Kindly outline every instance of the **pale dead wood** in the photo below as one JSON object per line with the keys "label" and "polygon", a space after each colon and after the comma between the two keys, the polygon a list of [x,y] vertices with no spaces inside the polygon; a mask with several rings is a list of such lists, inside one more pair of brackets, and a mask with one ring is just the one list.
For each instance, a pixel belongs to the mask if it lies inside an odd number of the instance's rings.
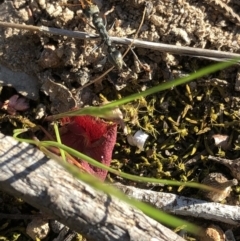
{"label": "pale dead wood", "polygon": [[130,197],[149,203],[158,208],[169,213],[191,217],[199,218],[203,218],[208,220],[221,222],[233,225],[240,225],[240,207],[227,205],[222,204],[213,202],[209,202],[197,199],[185,197],[169,193],[150,191],[152,190],[144,190],[129,186],[125,186],[121,184],[116,184],[114,185]]}
{"label": "pale dead wood", "polygon": [[0,134],[0,189],[15,196],[18,196],[28,203],[39,209],[44,213],[57,220],[92,240],[121,240],[125,241],[130,240],[149,240],[183,241],[183,239],[173,232],[132,207],[118,200],[103,193],[97,191],[85,184],[75,179],[58,164],[54,161],[48,158],[41,152],[32,146],[25,143],[20,143],[11,137]]}

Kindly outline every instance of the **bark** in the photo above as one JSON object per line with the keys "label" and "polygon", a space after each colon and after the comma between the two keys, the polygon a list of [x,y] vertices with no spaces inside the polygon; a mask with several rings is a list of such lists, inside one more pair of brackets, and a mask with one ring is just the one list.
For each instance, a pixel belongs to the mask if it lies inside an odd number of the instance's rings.
{"label": "bark", "polygon": [[148,190],[144,190],[137,188],[129,186],[125,186],[121,184],[114,184],[115,188],[116,187],[128,195],[128,196],[147,203],[151,204],[157,208],[172,214],[205,219],[213,221],[216,221],[233,225],[239,225],[240,221],[240,207],[236,206],[226,205],[214,202],[210,202],[206,201],[177,195],[169,193],[159,192]]}
{"label": "bark", "polygon": [[173,232],[145,215],[141,212],[115,198],[95,190],[82,182],[75,179],[58,164],[54,161],[48,158],[41,152],[34,147],[25,143],[19,143],[11,137],[0,134],[0,189],[8,193],[21,198],[28,203],[37,208],[47,215],[57,220],[92,240],[116,240],[120,241],[135,240],[142,240],[146,241],[151,240],[182,241],[183,239]]}

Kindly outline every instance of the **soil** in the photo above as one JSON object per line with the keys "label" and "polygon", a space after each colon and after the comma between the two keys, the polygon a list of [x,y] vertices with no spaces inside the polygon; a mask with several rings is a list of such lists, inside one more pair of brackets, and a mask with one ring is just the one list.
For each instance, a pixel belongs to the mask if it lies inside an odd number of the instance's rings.
{"label": "soil", "polygon": [[[18,94],[29,99],[30,109],[18,113],[33,123],[42,124],[46,129],[49,125],[43,122],[43,116],[64,112],[76,107],[81,108],[87,105],[98,106],[101,102],[101,95],[111,101],[149,88],[190,74],[213,63],[211,60],[170,54],[144,48],[135,48],[124,57],[125,65],[121,71],[115,68],[105,77],[83,89],[81,87],[98,77],[112,65],[107,61],[107,47],[98,40],[83,40],[12,28],[0,28],[0,82],[1,90],[0,97],[1,105],[13,95]],[[207,155],[213,155],[233,159],[239,158],[240,143],[239,126],[240,113],[239,108],[240,75],[239,66],[231,67],[181,86],[138,100],[121,107],[125,122],[133,134],[140,129],[150,135],[143,151],[129,145],[123,131],[119,129],[117,142],[113,156],[112,167],[137,175],[183,181],[193,181],[200,182],[208,173],[219,172],[232,179],[231,173],[224,167],[208,160]],[[159,42],[181,46],[185,46],[239,53],[240,45],[240,7],[239,1],[233,0],[173,0],[169,1],[113,0],[105,1],[99,0],[95,2],[103,14],[115,6],[114,10],[107,15],[107,26],[109,35],[113,36],[133,38],[140,24],[145,4],[147,3],[147,13],[137,38],[153,42]],[[47,1],[43,0],[33,1],[20,0],[6,1],[0,2],[0,21],[39,26],[44,26],[91,33],[98,33],[92,27],[92,21],[84,15],[79,1],[53,0]],[[3,110],[0,113],[0,131],[11,136],[14,129],[23,125],[22,121]],[[151,187],[155,190],[172,192],[187,196],[200,197],[195,189],[169,187]],[[227,199],[227,203],[239,206],[237,187]],[[128,46],[114,45],[122,54]]]}

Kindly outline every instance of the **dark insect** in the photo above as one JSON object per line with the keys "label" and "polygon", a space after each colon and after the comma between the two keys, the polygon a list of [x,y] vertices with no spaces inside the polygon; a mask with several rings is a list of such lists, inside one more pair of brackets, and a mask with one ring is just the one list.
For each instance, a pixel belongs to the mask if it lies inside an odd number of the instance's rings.
{"label": "dark insect", "polygon": [[121,52],[116,49],[116,48],[112,46],[112,43],[109,37],[104,21],[102,17],[100,17],[100,12],[98,6],[92,3],[91,0],[80,0],[83,10],[84,13],[87,18],[91,18],[94,26],[98,32],[100,37],[102,38],[102,43],[106,45],[107,46],[108,58],[109,63],[110,63],[114,66],[120,70],[122,69],[123,65],[123,58]]}

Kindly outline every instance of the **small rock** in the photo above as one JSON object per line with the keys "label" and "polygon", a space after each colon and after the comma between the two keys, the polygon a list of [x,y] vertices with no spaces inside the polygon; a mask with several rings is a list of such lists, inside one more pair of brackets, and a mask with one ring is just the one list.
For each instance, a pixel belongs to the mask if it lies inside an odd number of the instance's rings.
{"label": "small rock", "polygon": [[232,231],[233,230],[228,229],[225,233],[225,241],[236,241],[236,240]]}
{"label": "small rock", "polygon": [[141,150],[145,149],[144,148],[145,143],[149,136],[148,134],[141,130],[137,131],[134,135],[135,136],[128,135],[127,138],[128,142],[130,145],[138,147]]}
{"label": "small rock", "polygon": [[230,194],[231,190],[231,186],[237,185],[238,183],[237,179],[228,180],[223,174],[219,173],[210,173],[202,180],[202,184],[218,189],[218,191],[205,191],[207,190],[201,191],[203,196],[207,199],[214,202],[220,202],[223,200]]}
{"label": "small rock", "polygon": [[39,96],[39,92],[38,79],[32,76],[26,74],[22,72],[15,72],[8,68],[3,65],[0,65],[0,85],[7,86],[11,86],[15,88],[17,92],[26,97],[33,100],[37,100]]}
{"label": "small rock", "polygon": [[35,219],[34,219],[29,223],[27,227],[26,232],[33,240],[39,239],[41,240],[47,237],[48,234],[50,230],[49,225],[47,220],[39,219],[41,218],[37,218]]}
{"label": "small rock", "polygon": [[240,180],[240,158],[238,158],[234,160],[227,159],[219,157],[212,156],[208,156],[208,159],[211,160],[212,160],[221,164],[224,165],[230,169],[232,176],[238,180]]}
{"label": "small rock", "polygon": [[219,147],[224,150],[227,150],[229,147],[229,142],[228,144],[229,138],[229,136],[227,135],[216,134],[212,136],[213,140],[214,138],[215,146]]}
{"label": "small rock", "polygon": [[223,230],[218,226],[214,225],[210,225],[205,231],[205,232],[201,238],[200,237],[200,241],[225,241],[225,236]]}
{"label": "small rock", "polygon": [[35,119],[42,119],[45,115],[46,117],[46,106],[42,104],[39,104],[36,108]]}

